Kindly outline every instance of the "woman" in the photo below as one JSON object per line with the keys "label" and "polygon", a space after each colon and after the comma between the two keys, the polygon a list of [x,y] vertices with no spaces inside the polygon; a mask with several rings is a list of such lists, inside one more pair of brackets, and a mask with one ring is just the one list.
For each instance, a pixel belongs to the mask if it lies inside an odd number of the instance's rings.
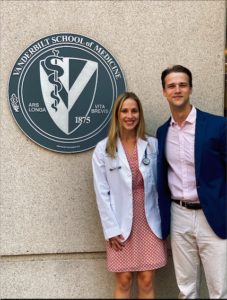
{"label": "woman", "polygon": [[145,134],[145,124],[141,102],[137,96],[131,92],[125,92],[118,96],[114,104],[108,137],[97,144],[93,156],[92,161],[96,198],[106,241],[107,253],[107,270],[111,272],[115,272],[115,289],[114,298],[130,298],[131,290],[133,279],[133,272],[137,270],[137,280],[139,291],[139,298],[155,298],[153,286],[154,286],[155,269],[163,267],[167,262],[167,243],[162,239],[160,214],[158,204],[158,198],[156,186],[157,180],[157,156],[158,152],[157,139],[149,136]]}

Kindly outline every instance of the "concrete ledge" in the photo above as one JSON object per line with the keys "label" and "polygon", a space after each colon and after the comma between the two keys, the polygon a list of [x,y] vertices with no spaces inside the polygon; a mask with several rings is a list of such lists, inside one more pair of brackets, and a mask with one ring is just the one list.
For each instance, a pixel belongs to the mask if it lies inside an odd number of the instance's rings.
{"label": "concrete ledge", "polygon": [[[25,299],[29,298],[34,299],[57,299],[62,298],[66,299],[89,298],[113,298],[115,282],[114,273],[111,273],[106,270],[106,262],[105,253],[90,253],[90,258],[81,255],[79,260],[78,254],[74,255],[78,258],[73,260],[73,255],[60,255],[59,259],[46,255],[41,256],[37,255],[21,256],[13,257],[10,262],[10,257],[3,257],[1,265],[1,298],[6,299]],[[178,290],[175,277],[172,258],[169,253],[168,262],[166,266],[156,271],[155,288],[156,298],[169,299],[176,299],[178,295]],[[203,275],[202,285],[201,298],[209,298],[206,286],[205,280]],[[138,289],[136,281],[136,272],[135,274],[132,295],[133,300],[138,298]]]}

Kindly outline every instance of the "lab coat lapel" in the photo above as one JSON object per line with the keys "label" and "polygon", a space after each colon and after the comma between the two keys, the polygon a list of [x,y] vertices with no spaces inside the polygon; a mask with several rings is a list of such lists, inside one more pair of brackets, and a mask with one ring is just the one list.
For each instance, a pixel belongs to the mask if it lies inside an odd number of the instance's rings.
{"label": "lab coat lapel", "polygon": [[125,153],[124,149],[120,140],[120,139],[119,137],[117,145],[118,149],[118,153],[119,161],[121,161],[130,171],[130,167]]}
{"label": "lab coat lapel", "polygon": [[141,166],[143,157],[144,157],[144,153],[147,146],[148,142],[143,140],[139,138],[138,139],[137,145],[138,157],[139,167]]}

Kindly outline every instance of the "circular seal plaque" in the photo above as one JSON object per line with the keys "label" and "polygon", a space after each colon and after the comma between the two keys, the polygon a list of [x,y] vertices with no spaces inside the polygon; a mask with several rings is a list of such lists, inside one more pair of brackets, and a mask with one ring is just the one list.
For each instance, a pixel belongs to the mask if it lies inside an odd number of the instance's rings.
{"label": "circular seal plaque", "polygon": [[9,83],[9,104],[13,115],[21,130],[33,141],[43,147],[56,152],[71,153],[80,152],[92,148],[107,135],[113,104],[117,96],[126,91],[126,83],[121,68],[111,53],[99,43],[92,39],[78,34],[61,33],[48,36],[41,39],[32,44],[20,55],[11,72]]}

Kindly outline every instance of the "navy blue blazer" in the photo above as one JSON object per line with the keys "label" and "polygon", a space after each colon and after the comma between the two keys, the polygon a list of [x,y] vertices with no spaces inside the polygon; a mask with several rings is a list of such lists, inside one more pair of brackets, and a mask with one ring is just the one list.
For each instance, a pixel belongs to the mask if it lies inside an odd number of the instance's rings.
{"label": "navy blue blazer", "polygon": [[[226,138],[227,118],[210,114],[197,109],[197,115],[195,131],[195,168],[196,182],[198,195],[203,211],[208,222],[215,234],[222,239],[226,239],[227,228],[226,207],[226,149],[227,151]],[[166,239],[170,231],[170,215],[171,195],[169,187],[167,174],[168,170],[168,163],[166,159],[164,150],[167,131],[171,118],[157,129],[157,136],[159,147],[158,183],[157,187],[159,195],[159,205],[162,224],[162,231],[163,239]]]}

